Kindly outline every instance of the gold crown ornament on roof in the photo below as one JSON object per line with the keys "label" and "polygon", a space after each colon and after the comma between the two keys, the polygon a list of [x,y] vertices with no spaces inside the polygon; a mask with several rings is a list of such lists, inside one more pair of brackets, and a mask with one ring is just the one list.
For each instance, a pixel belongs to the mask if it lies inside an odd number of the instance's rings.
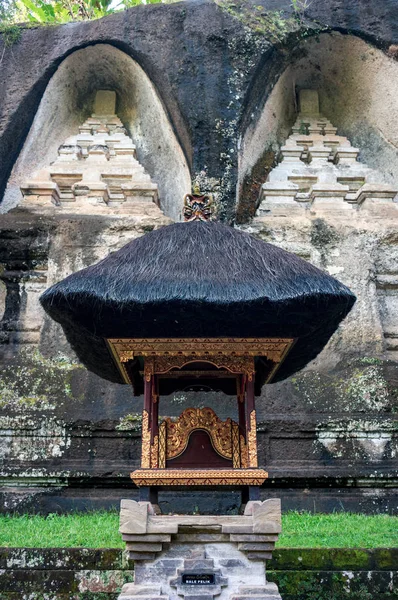
{"label": "gold crown ornament on roof", "polygon": [[194,220],[207,221],[211,219],[215,212],[214,200],[212,194],[205,194],[201,193],[198,184],[195,184],[193,188],[193,192],[184,196],[183,214],[185,222],[196,221]]}

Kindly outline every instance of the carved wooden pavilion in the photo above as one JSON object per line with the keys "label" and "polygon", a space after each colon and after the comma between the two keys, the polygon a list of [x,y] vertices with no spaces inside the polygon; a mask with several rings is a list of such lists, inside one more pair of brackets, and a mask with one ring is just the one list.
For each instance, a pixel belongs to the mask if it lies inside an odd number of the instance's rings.
{"label": "carved wooden pavilion", "polygon": [[[252,498],[268,474],[259,467],[257,457],[255,396],[260,394],[263,384],[282,380],[303,367],[319,353],[353,305],[355,298],[344,285],[300,258],[221,223],[194,221],[168,226],[131,242],[99,263],[74,274],[50,288],[41,298],[42,305],[52,318],[61,323],[67,337],[80,359],[89,369],[108,380],[131,385],[135,395],[144,395],[141,468],[131,474],[136,485],[147,491],[164,486],[192,485],[207,486],[233,485],[249,490]],[[211,408],[189,407],[177,419],[167,418],[159,424],[159,403],[162,396],[180,390],[195,389],[199,382],[201,388],[218,390],[237,398],[238,420],[221,420]],[[200,204],[209,204],[207,196],[192,195],[189,214],[200,213]]]}

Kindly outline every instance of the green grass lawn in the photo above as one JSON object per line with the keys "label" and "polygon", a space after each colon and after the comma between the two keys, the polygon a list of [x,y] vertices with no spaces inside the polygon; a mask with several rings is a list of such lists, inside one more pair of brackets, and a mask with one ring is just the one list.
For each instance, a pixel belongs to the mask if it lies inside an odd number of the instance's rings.
{"label": "green grass lawn", "polygon": [[[0,516],[0,546],[17,547],[77,547],[100,548],[125,548],[118,531],[118,513],[100,511],[89,513],[78,513],[65,515],[33,516]],[[283,532],[277,544],[278,548],[289,547],[313,547],[334,548],[343,547],[347,548],[398,547],[398,518],[385,515],[371,516],[347,513],[317,514],[290,512],[283,515]]]}

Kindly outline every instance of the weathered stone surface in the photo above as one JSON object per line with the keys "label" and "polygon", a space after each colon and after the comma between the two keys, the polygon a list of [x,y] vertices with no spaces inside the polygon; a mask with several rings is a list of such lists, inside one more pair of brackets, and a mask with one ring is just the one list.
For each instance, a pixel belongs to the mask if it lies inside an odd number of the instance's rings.
{"label": "weathered stone surface", "polygon": [[127,542],[126,545],[127,549],[131,552],[154,552],[152,553],[160,552],[162,549],[162,544],[153,543],[147,542],[149,543],[133,543]]}
{"label": "weathered stone surface", "polygon": [[252,542],[248,543],[238,543],[238,549],[242,551],[272,551],[274,548],[275,543],[255,542]]}
{"label": "weathered stone surface", "polygon": [[150,543],[157,542],[169,542],[171,538],[171,535],[161,534],[146,534],[136,535],[123,533],[123,540],[127,542],[139,542],[145,539],[145,541]]}
{"label": "weathered stone surface", "polygon": [[[236,1],[236,7],[206,2],[138,7],[99,21],[47,28],[23,29],[21,42],[3,51],[0,114],[0,155],[2,186],[9,180],[7,207],[17,205],[21,197],[15,191],[42,158],[46,165],[56,158],[58,146],[91,115],[97,89],[114,89],[141,162],[158,186],[165,206],[178,218],[178,205],[191,177],[216,194],[221,219],[237,220],[251,233],[296,253],[338,277],[358,295],[357,305],[323,353],[306,371],[281,384],[267,387],[257,402],[259,461],[270,473],[261,497],[282,496],[285,509],[395,511],[397,438],[395,423],[397,390],[397,256],[396,207],[383,186],[397,184],[397,67],[394,51],[398,38],[394,0],[356,2],[354,6],[335,1],[313,3],[307,8],[301,34],[290,2]],[[53,215],[57,207],[14,210],[1,216],[0,242],[0,302],[1,324],[0,431],[1,475],[7,483],[1,490],[2,510],[64,510],[116,506],[129,485],[132,499],[138,497],[128,475],[139,464],[141,400],[132,400],[130,390],[108,384],[78,366],[58,327],[44,318],[37,300],[41,292],[55,281],[106,256],[132,238],[170,222],[145,202],[127,215],[105,213],[110,208],[99,206],[96,217],[88,219],[79,214]],[[297,90],[317,87],[321,112],[353,146],[342,143],[336,157],[349,167],[360,149],[357,162],[383,174],[383,181],[366,182],[358,191],[359,179],[339,182],[343,188],[316,188],[315,203],[322,204],[322,215],[303,209],[304,202],[295,201],[296,215],[254,217],[259,192],[285,143],[296,118],[294,85]],[[178,511],[239,512],[239,497],[187,491],[179,493]],[[194,401],[190,395],[165,399],[161,415],[174,414]],[[159,496],[163,511],[175,512],[174,494],[167,491]],[[283,11],[281,39],[275,40],[274,11]],[[315,144],[315,161],[324,160],[325,144]],[[55,203],[62,189],[45,189]],[[206,90],[206,102],[197,102],[197,89]],[[77,155],[76,148],[65,148],[63,157]],[[302,180],[287,187],[300,194]],[[221,413],[231,406],[225,398],[219,402]],[[32,370],[29,379],[22,377],[24,367]],[[328,144],[335,134],[330,128]]]}
{"label": "weathered stone surface", "polygon": [[119,531],[122,533],[133,534],[146,533],[147,529],[148,509],[147,503],[141,503],[126,499],[121,501],[120,510],[120,526]]}
{"label": "weathered stone surface", "polygon": [[[0,569],[8,569],[19,574],[14,581],[10,577],[4,578],[4,573],[0,572],[0,587],[3,600],[18,600],[34,592],[38,596],[50,595],[53,600],[116,600],[120,592],[105,591],[110,581],[117,582],[119,589],[132,578],[131,568],[124,559],[122,551],[113,549],[28,549],[0,548]],[[267,578],[278,583],[284,600],[302,600],[302,588],[306,588],[307,600],[317,600],[328,592],[331,599],[338,594],[342,600],[353,598],[361,600],[368,594],[376,600],[383,600],[394,597],[397,559],[395,549],[305,549],[280,549],[275,551],[273,559],[267,570]],[[83,582],[78,571],[84,571],[85,581],[97,582],[97,591],[87,591],[87,587],[75,592],[62,591],[65,580],[65,575],[58,578],[58,573],[70,572],[76,581]],[[224,558],[220,560],[220,566],[229,565],[228,569],[246,568],[242,561]],[[180,565],[180,561],[174,561],[173,572]],[[249,587],[254,590],[258,586],[253,584]],[[51,579],[52,591],[48,592]],[[41,573],[44,569],[45,574],[44,579]]]}

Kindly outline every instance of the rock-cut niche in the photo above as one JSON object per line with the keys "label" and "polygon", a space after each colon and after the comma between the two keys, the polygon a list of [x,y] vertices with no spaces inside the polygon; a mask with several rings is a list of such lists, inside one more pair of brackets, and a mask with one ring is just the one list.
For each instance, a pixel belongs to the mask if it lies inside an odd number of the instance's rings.
{"label": "rock-cut niche", "polygon": [[63,61],[50,81],[43,96],[26,141],[9,179],[2,210],[8,210],[21,202],[25,195],[25,202],[44,204],[48,202],[72,211],[82,203],[82,197],[87,197],[92,207],[91,212],[96,212],[98,206],[111,212],[124,203],[134,203],[135,199],[158,203],[165,214],[174,220],[179,220],[183,197],[190,189],[190,174],[185,157],[155,88],[142,68],[128,55],[108,44],[98,44],[74,52]]}
{"label": "rock-cut niche", "polygon": [[[246,223],[254,216],[258,204],[260,187],[273,167],[281,149],[292,133],[305,133],[305,127],[296,131],[294,126],[299,114],[299,95],[301,90],[309,89],[318,92],[320,114],[329,122],[328,133],[345,137],[360,151],[358,160],[382,174],[383,183],[398,186],[398,130],[394,116],[398,109],[398,66],[395,60],[357,37],[332,33],[303,41],[292,55],[290,63],[269,93],[268,73],[261,73],[255,87],[264,91],[263,97],[257,97],[248,102],[246,128],[242,135],[239,158],[239,192],[237,222]],[[355,153],[352,149],[352,162]]]}

